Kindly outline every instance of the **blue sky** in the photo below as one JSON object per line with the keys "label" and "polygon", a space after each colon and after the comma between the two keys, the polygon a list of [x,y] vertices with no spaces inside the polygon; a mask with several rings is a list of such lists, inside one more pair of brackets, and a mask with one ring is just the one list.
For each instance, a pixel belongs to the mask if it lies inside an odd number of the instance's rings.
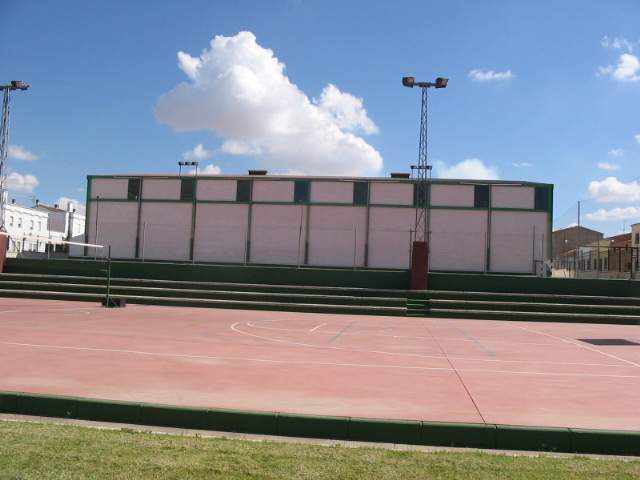
{"label": "blue sky", "polygon": [[[253,166],[276,172],[380,174],[405,170],[416,159],[419,91],[403,88],[399,79],[406,74],[428,80],[440,75],[451,78],[448,89],[430,92],[429,157],[438,175],[489,177],[554,183],[557,227],[577,221],[577,200],[582,200],[583,223],[612,234],[640,218],[640,68],[640,5],[637,1],[585,2],[450,1],[352,2],[291,0],[230,2],[214,1],[153,2],[97,1],[43,1],[3,2],[0,20],[0,80],[22,79],[33,86],[13,97],[11,126],[13,195],[25,204],[33,197],[54,203],[59,197],[83,198],[87,174],[135,172],[174,172],[181,157],[197,158],[212,171],[240,173]],[[177,53],[186,52],[179,69]]]}

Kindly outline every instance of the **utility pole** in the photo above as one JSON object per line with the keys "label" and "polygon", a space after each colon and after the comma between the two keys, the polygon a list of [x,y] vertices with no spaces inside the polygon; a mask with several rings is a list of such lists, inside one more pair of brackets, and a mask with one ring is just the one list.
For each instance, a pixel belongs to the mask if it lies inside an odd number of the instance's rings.
{"label": "utility pole", "polygon": [[0,119],[0,231],[6,231],[5,226],[5,207],[7,191],[7,158],[9,143],[9,126],[10,102],[11,92],[17,90],[26,91],[30,86],[19,80],[14,80],[5,85],[0,85],[0,89],[3,93],[2,113]]}
{"label": "utility pole", "polygon": [[432,166],[428,164],[427,145],[427,129],[428,119],[427,114],[428,98],[427,94],[428,88],[446,88],[448,82],[447,78],[438,77],[434,82],[416,82],[414,77],[402,77],[403,86],[411,88],[415,86],[421,88],[421,111],[419,137],[418,160],[417,165],[411,165],[412,175],[416,171],[415,194],[415,235],[412,246],[411,263],[411,289],[426,289],[427,283],[428,264],[429,216],[429,185],[431,178]]}

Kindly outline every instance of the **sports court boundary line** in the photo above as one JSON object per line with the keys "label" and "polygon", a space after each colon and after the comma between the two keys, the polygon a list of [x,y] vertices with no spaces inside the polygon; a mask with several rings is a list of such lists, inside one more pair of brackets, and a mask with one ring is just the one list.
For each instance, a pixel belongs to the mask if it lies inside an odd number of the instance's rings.
{"label": "sports court boundary line", "polygon": [[640,432],[630,431],[596,430],[488,424],[456,423],[302,415],[277,412],[265,412],[185,407],[16,392],[0,391],[0,412],[14,414],[169,427],[284,436],[406,444],[510,450],[549,451],[558,452],[640,456]]}

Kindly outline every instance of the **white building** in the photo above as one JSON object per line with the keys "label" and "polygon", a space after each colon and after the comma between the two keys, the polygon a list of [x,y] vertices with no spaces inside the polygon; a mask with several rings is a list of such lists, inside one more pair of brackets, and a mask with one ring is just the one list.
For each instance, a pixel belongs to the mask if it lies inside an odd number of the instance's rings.
{"label": "white building", "polygon": [[76,211],[76,206],[71,202],[67,203],[66,209],[61,209],[57,204],[53,206],[49,206],[36,201],[36,205],[32,208],[36,210],[44,212],[48,215],[48,229],[50,234],[50,238],[55,241],[69,241],[74,240],[82,241],[85,228],[85,216]]}
{"label": "white building", "polygon": [[[110,246],[113,258],[225,263],[240,263],[389,268],[409,268],[416,209],[415,181],[404,175],[394,175],[390,178],[356,178],[273,176],[256,171],[249,175],[232,176],[224,175],[180,176],[174,175],[132,175],[88,176],[88,195],[86,241]],[[430,270],[519,273],[534,273],[551,254],[552,185],[524,182],[430,180],[428,209]],[[89,248],[83,254],[93,256]]]}
{"label": "white building", "polygon": [[5,205],[5,226],[9,235],[9,245],[8,256],[14,256],[22,252],[45,252],[46,244],[49,238],[48,227],[48,217],[47,213],[39,211],[32,208],[20,206],[13,201]]}
{"label": "white building", "polygon": [[65,251],[63,241],[76,240],[81,241],[84,237],[85,217],[77,212],[74,205],[70,202],[66,210],[62,210],[56,205],[52,207],[38,203],[33,207],[26,207],[17,205],[14,200],[5,204],[5,226],[9,235],[9,245],[8,256],[14,256],[28,252],[34,254],[47,252],[47,244],[52,251]]}

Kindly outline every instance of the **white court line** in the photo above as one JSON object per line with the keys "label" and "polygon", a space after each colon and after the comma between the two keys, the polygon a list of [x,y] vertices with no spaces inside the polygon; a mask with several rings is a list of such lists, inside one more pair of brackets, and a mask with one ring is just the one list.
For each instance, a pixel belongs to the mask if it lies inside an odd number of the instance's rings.
{"label": "white court line", "polygon": [[9,313],[22,313],[26,314],[41,313],[49,313],[60,312],[84,310],[102,310],[102,307],[72,307],[66,308],[51,308],[44,310],[27,310],[23,309],[13,310],[8,310],[0,311],[0,314]]}
{"label": "white court line", "polygon": [[[0,344],[23,347],[66,350],[117,353],[134,355],[188,359],[239,361],[278,364],[341,367],[375,368],[455,372],[451,367],[433,367],[409,365],[369,364],[338,362],[322,362],[278,360],[244,357],[233,357],[153,352],[122,349],[115,349],[91,347],[80,347],[10,342],[0,342]],[[640,378],[640,376],[626,375],[591,374],[524,371],[468,369],[459,369],[457,371],[483,373],[492,373],[526,375],[545,376],[627,378]]]}
{"label": "white court line", "polygon": [[513,327],[530,332],[535,333],[559,340],[566,343],[588,350],[598,353],[604,356],[618,360],[640,368],[640,364],[599,350],[583,343],[556,336],[555,335],[531,329],[517,325],[512,325]]}
{"label": "white court line", "polygon": [[[356,353],[370,353],[397,356],[438,359],[446,360],[446,357],[439,355],[428,355],[413,353],[380,351],[376,350],[350,349],[351,348],[326,345],[318,345],[266,337],[239,330],[238,327],[243,322],[236,322],[229,327],[233,330],[238,333],[260,339],[295,346],[320,349],[330,349]],[[559,362],[539,360],[515,360],[493,359],[462,357],[454,356],[449,356],[449,358],[457,360],[475,361],[505,363],[534,363],[556,365],[593,366],[623,368],[625,365],[607,364],[600,364],[569,362]]]}
{"label": "white court line", "polygon": [[307,331],[310,333],[312,333],[314,332],[320,328],[326,325],[326,321],[325,323],[322,323]]}
{"label": "white court line", "polygon": [[[355,331],[353,332],[344,332],[343,336],[366,336],[383,337],[401,339],[431,340],[432,337],[404,335],[396,335],[377,333],[371,333],[364,331]],[[256,321],[246,322],[246,325],[254,328],[277,331],[292,332],[306,332],[309,330],[303,329],[294,329],[271,327],[255,324],[258,322],[273,321],[271,320],[260,320]],[[555,343],[521,342],[496,339],[483,340],[498,343],[520,344],[524,345],[547,346],[551,346],[558,345]],[[469,342],[475,342],[472,339],[456,337],[435,337],[439,340]],[[339,332],[331,329],[331,331],[324,331],[325,334],[335,334]],[[321,325],[327,325],[325,323]]]}

